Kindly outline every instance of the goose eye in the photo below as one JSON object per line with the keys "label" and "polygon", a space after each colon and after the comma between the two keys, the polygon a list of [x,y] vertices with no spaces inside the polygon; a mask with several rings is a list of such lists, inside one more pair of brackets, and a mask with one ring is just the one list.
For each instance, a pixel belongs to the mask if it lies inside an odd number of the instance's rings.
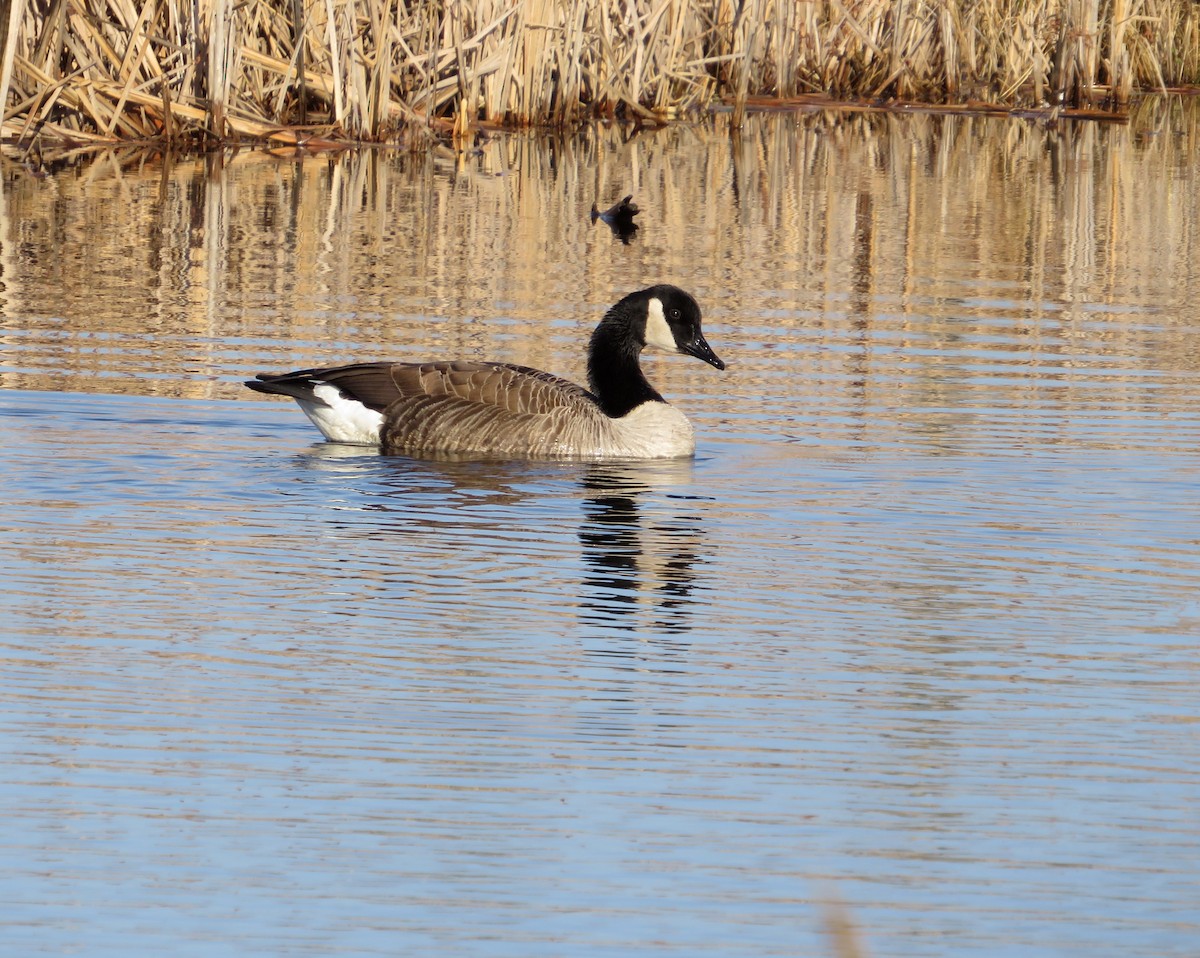
{"label": "goose eye", "polygon": [[669,311],[669,319],[676,321],[680,320],[682,317],[682,311],[678,308],[671,308]]}

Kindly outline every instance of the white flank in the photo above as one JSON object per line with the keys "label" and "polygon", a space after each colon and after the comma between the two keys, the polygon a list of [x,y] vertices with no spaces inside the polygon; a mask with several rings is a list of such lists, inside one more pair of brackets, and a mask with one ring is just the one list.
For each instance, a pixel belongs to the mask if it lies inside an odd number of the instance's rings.
{"label": "white flank", "polygon": [[380,429],[383,419],[381,414],[344,395],[335,387],[326,383],[317,383],[313,389],[313,396],[318,402],[297,401],[306,415],[329,441],[360,444],[378,444],[380,439]]}
{"label": "white flank", "polygon": [[674,458],[692,456],[695,450],[694,430],[687,418],[678,410],[666,403],[650,401],[642,404],[623,417],[613,420],[611,424],[617,443],[611,454],[618,457],[643,458]]}
{"label": "white flank", "polygon": [[662,302],[656,296],[649,299],[645,332],[646,345],[658,348],[673,353],[679,351],[674,335],[666,320]]}

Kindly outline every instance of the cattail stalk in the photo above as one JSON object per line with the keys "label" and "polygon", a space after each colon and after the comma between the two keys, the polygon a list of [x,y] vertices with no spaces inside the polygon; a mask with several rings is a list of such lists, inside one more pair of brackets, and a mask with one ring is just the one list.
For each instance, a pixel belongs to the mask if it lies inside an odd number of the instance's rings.
{"label": "cattail stalk", "polygon": [[1200,83],[1200,16],[1192,0],[406,0],[50,0],[39,5],[12,0],[0,10],[0,100],[5,106],[8,138],[32,131],[73,141],[124,137],[221,140],[259,130],[288,143],[301,135],[288,126],[323,127],[327,135],[359,141],[411,137],[419,129],[466,135],[475,124],[560,125],[596,116],[615,116],[637,123],[661,123],[683,111],[728,103],[739,120],[757,101],[819,94],[834,100],[987,101],[1013,107],[1125,106],[1136,90]]}

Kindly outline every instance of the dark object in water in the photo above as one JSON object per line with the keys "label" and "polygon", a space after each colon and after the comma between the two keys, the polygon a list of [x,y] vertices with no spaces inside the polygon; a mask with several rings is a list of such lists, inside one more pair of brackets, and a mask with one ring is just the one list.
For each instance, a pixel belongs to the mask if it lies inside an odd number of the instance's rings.
{"label": "dark object in water", "polygon": [[632,194],[626,196],[620,201],[603,212],[599,211],[597,205],[593,203],[591,214],[591,219],[594,224],[597,219],[604,221],[610,228],[626,245],[640,227],[634,222],[634,218],[640,211],[639,207],[632,201]]}

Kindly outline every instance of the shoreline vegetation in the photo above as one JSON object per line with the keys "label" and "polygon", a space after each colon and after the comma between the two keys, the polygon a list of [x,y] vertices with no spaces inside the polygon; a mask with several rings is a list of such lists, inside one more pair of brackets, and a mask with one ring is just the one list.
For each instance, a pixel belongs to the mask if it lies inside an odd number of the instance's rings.
{"label": "shoreline vegetation", "polygon": [[654,126],[716,109],[731,111],[735,128],[752,109],[920,109],[1125,119],[1131,96],[1200,84],[1200,5],[1188,0],[192,0],[11,0],[0,7],[0,103],[4,104],[3,139],[25,156],[46,147],[141,141],[190,150],[251,141],[319,149],[370,143],[421,145],[432,139],[464,142],[477,131],[507,127],[562,127],[597,118]]}

